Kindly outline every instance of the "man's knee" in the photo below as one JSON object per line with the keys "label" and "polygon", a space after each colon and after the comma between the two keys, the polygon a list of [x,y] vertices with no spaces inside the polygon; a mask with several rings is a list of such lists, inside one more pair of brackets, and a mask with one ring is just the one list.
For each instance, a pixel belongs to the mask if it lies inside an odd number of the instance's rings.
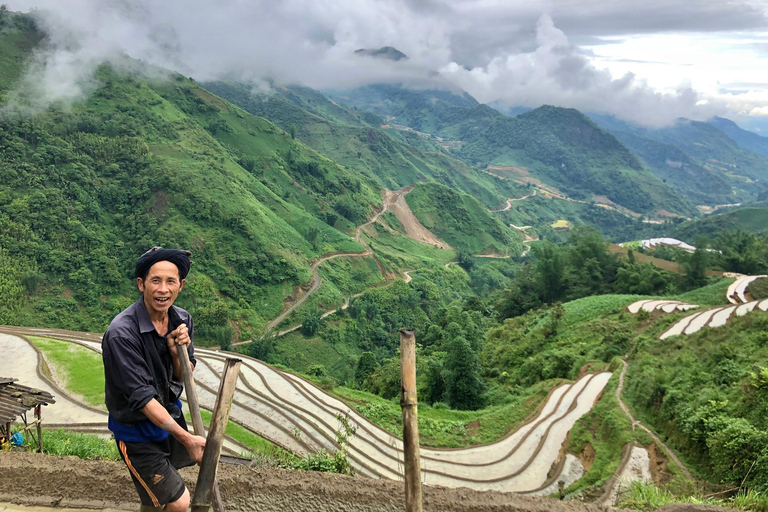
{"label": "man's knee", "polygon": [[190,495],[189,490],[185,488],[184,492],[181,497],[177,500],[173,502],[167,504],[164,508],[164,512],[186,512],[189,507],[190,503]]}

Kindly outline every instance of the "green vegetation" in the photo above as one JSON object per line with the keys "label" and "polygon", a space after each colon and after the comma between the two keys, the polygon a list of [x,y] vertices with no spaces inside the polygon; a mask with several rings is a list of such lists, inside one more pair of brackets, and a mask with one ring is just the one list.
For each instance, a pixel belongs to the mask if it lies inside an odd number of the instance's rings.
{"label": "green vegetation", "polygon": [[620,508],[628,508],[633,510],[652,511],[673,503],[686,503],[724,507],[754,512],[763,512],[768,510],[768,497],[764,494],[753,491],[740,491],[731,498],[721,499],[704,496],[700,494],[689,496],[680,496],[664,487],[658,487],[652,484],[646,484],[639,482],[633,482],[628,491],[619,504]]}
{"label": "green vegetation", "polygon": [[768,356],[768,313],[758,312],[732,320],[724,327],[702,330],[692,335],[675,337],[662,341],[649,335],[639,338],[633,349],[633,361],[630,367],[625,395],[642,417],[651,423],[705,475],[712,480],[765,492],[768,487],[768,438],[765,428],[768,370],[763,366]]}
{"label": "green vegetation", "polygon": [[221,82],[204,83],[206,88],[251,113],[266,118],[287,131],[293,128],[301,141],[340,164],[360,172],[383,187],[395,190],[425,180],[436,182],[471,195],[489,206],[497,203],[499,199],[515,193],[518,187],[513,183],[495,180],[484,174],[470,169],[468,165],[449,156],[436,140],[430,140],[411,132],[381,128],[385,121],[377,115],[348,108],[311,89],[299,85],[279,86],[273,84],[269,92],[255,94],[253,85]]}
{"label": "green vegetation", "polygon": [[88,348],[73,343],[38,337],[28,337],[37,348],[41,350],[49,367],[56,378],[66,390],[82,398],[85,403],[95,407],[104,408],[104,394],[105,384],[102,358],[98,353]]}
{"label": "green vegetation", "polygon": [[440,239],[445,241],[455,249],[469,251],[473,253],[490,253],[506,255],[508,249],[517,254],[521,249],[521,238],[518,233],[504,225],[476,200],[470,196],[459,194],[448,188],[435,184],[419,184],[406,197],[409,206],[420,222]]}
{"label": "green vegetation", "polygon": [[[43,429],[43,453],[59,456],[74,456],[86,460],[96,459],[117,461],[121,460],[116,444],[113,440],[105,440],[97,435],[68,431],[61,429],[51,430]],[[28,444],[29,450],[33,447]]]}
{"label": "green vegetation", "polygon": [[[194,269],[189,284],[192,293],[181,294],[180,304],[196,315],[220,303],[218,323],[199,331],[199,341],[223,342],[229,325],[244,333],[255,332],[278,313],[290,287],[309,280],[308,260],[327,252],[364,250],[348,235],[380,201],[378,189],[372,182],[314,152],[265,120],[257,118],[223,102],[179,74],[161,82],[147,77],[127,60],[124,72],[102,67],[96,74],[101,85],[88,100],[67,111],[54,108],[33,118],[23,116],[23,98],[15,98],[0,121],[0,140],[5,150],[0,156],[3,184],[0,188],[0,245],[14,263],[29,257],[29,265],[2,270],[2,283],[10,272],[17,283],[21,279],[32,299],[5,311],[8,323],[45,325],[82,330],[102,330],[115,314],[132,302],[131,269],[136,256],[152,245],[178,246],[193,250]],[[20,66],[20,61],[2,53],[2,66]],[[0,28],[3,38],[23,37],[21,31]]]}
{"label": "green vegetation", "polygon": [[768,278],[759,278],[749,284],[746,291],[754,300],[768,298]]}
{"label": "green vegetation", "polygon": [[666,181],[697,204],[713,205],[735,203],[755,199],[765,188],[767,158],[740,146],[722,130],[712,124],[682,119],[670,126],[658,129],[646,128],[629,124],[608,116],[591,116],[602,126],[607,129],[638,156],[658,178]]}

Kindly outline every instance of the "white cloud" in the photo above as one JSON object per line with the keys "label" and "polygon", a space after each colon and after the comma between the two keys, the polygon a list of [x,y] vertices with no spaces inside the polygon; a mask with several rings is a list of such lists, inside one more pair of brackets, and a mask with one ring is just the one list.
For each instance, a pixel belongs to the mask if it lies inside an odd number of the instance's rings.
{"label": "white cloud", "polygon": [[[40,54],[26,85],[41,105],[75,100],[94,88],[93,71],[100,62],[115,62],[121,53],[204,80],[223,77],[305,84],[317,88],[343,88],[384,81],[422,82],[435,70],[485,103],[499,99],[511,105],[537,106],[546,103],[613,114],[642,123],[658,125],[680,116],[699,119],[737,105],[745,113],[768,104],[755,96],[727,97],[702,88],[686,77],[692,72],[723,79],[721,68],[683,65],[684,47],[668,69],[651,68],[637,60],[631,48],[642,51],[644,39],[633,34],[673,33],[683,41],[695,29],[704,40],[709,30],[752,31],[765,24],[765,9],[754,0],[734,0],[726,6],[718,0],[584,0],[578,3],[555,0],[532,0],[524,4],[498,0],[285,0],[278,2],[263,0],[163,0],[5,0],[11,9],[24,10],[38,6],[40,23],[51,35],[51,50]],[[354,49],[386,46],[394,46],[408,55],[409,60],[397,62],[354,56]],[[590,47],[578,47],[566,35],[591,43]],[[738,76],[724,81],[759,81],[754,78]],[[759,61],[742,52],[745,66]],[[660,83],[658,77],[674,76],[674,82]],[[558,26],[540,13],[552,12]],[[669,60],[660,44],[659,61]],[[667,55],[676,47],[666,45]],[[720,63],[729,61],[725,52]]]}
{"label": "white cloud", "polygon": [[608,70],[601,70],[594,66],[588,55],[578,48],[570,44],[565,34],[555,26],[550,16],[543,14],[537,25],[536,41],[539,46],[532,52],[496,57],[486,66],[468,70],[452,62],[440,71],[443,75],[463,88],[482,102],[499,101],[505,105],[534,107],[544,104],[572,107],[591,112],[612,114],[639,123],[658,126],[670,123],[679,117],[703,119],[726,112],[724,105],[716,101],[706,101],[690,87],[682,87],[675,91],[663,93],[650,88],[645,81],[629,72],[615,79]]}

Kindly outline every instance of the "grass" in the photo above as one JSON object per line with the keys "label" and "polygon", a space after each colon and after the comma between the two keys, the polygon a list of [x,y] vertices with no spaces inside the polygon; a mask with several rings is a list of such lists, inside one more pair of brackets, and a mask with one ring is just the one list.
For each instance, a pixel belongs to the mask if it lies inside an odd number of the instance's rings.
{"label": "grass", "polygon": [[30,337],[31,342],[41,350],[53,374],[60,380],[63,387],[74,394],[81,396],[86,404],[104,409],[104,394],[105,384],[102,359],[99,354],[78,344],[39,337]]}
{"label": "grass", "polygon": [[728,302],[726,295],[728,287],[734,282],[734,278],[722,278],[718,279],[707,286],[702,287],[680,295],[677,297],[679,300],[686,301],[705,306],[722,305]]}
{"label": "grass", "polygon": [[[258,461],[270,463],[291,462],[297,459],[295,455],[281,447],[259,436],[242,426],[230,420],[226,427],[225,434],[248,447]],[[206,410],[200,410],[204,425],[209,425],[212,417],[212,413]],[[191,423],[189,412],[185,412],[185,416],[190,425]]]}
{"label": "grass", "polygon": [[652,511],[672,503],[686,503],[724,507],[754,512],[763,512],[768,511],[768,496],[754,491],[741,491],[732,497],[725,499],[717,499],[699,494],[683,496],[677,495],[666,488],[640,482],[633,482],[620,502],[618,507],[646,511]]}
{"label": "grass", "polygon": [[[49,430],[43,429],[43,453],[50,455],[63,456],[74,456],[86,460],[121,460],[114,440],[107,440],[97,435],[68,431],[63,429]],[[28,436],[25,440],[29,449],[34,449]]]}
{"label": "grass", "polygon": [[630,420],[621,409],[615,395],[619,379],[619,372],[615,372],[604,389],[602,397],[590,411],[576,422],[569,435],[568,448],[571,453],[582,454],[590,445],[594,452],[594,459],[582,478],[569,487],[567,492],[572,493],[603,484],[613,475],[620,462],[623,446],[636,440]]}
{"label": "grass", "polygon": [[[438,407],[431,407],[425,404],[419,406],[419,432],[421,442],[424,446],[458,448],[491,443],[497,441],[515,430],[541,406],[550,390],[559,385],[561,381],[546,381],[521,391],[517,394],[509,395],[508,402],[476,411],[461,411]],[[351,406],[359,413],[392,434],[398,436],[402,436],[402,423],[401,410],[398,402],[386,400],[376,395],[363,391],[338,386],[331,392]]]}

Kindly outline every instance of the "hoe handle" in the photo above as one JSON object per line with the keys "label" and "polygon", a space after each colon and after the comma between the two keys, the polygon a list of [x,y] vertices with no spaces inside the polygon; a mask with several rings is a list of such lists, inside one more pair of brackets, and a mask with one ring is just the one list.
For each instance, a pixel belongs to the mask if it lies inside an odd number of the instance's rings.
{"label": "hoe handle", "polygon": [[[192,422],[195,434],[201,436],[205,437],[206,435],[192,373],[187,346],[179,346],[177,349],[180,365],[182,369],[184,384]],[[215,508],[217,512],[225,512],[218,486],[218,482],[214,482],[214,492]]]}

